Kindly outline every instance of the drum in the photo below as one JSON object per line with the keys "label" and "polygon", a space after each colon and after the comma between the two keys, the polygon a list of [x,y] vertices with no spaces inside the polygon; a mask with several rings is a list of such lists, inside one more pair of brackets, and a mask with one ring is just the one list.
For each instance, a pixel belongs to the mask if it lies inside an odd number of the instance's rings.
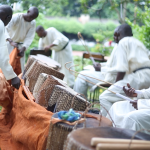
{"label": "drum", "polygon": [[[47,141],[47,145],[46,149],[51,150],[62,150],[68,135],[73,129],[74,126],[63,123],[59,122],[61,123],[57,123],[53,125],[51,124],[50,126],[49,133]],[[93,129],[94,127],[98,127],[99,125],[99,120],[97,120],[93,118],[86,118],[86,126],[87,128],[91,128]],[[102,117],[103,119],[101,120],[106,120],[100,125],[107,126],[112,126],[112,125],[111,121],[104,117]],[[84,124],[85,123],[81,123],[77,125],[76,128],[83,128]],[[55,113],[52,117],[56,118],[58,117],[57,113]],[[94,115],[92,116],[99,117],[99,116],[95,114],[91,114]]]}
{"label": "drum", "polygon": [[[37,91],[36,85],[34,89],[38,92],[37,93],[35,96],[36,100],[36,104],[37,103],[46,108],[48,108],[48,102],[51,96],[51,94],[56,84],[57,85],[66,86],[67,88],[67,85],[61,80],[51,75],[47,75],[47,78],[40,87],[37,88],[39,88]],[[39,81],[40,80],[37,80],[37,85]],[[49,106],[49,110],[50,108],[50,107],[53,105]]]}
{"label": "drum", "polygon": [[49,66],[50,66],[55,69],[58,70],[61,68],[61,64],[60,64],[56,61],[52,59],[49,57],[42,55],[38,54],[37,57],[38,60],[48,65]]}
{"label": "drum", "polygon": [[57,112],[63,110],[69,110],[71,108],[75,109],[73,110],[81,111],[85,111],[85,110],[90,103],[88,102],[76,92],[73,89],[64,87],[57,85],[56,84],[55,88],[54,88],[50,98],[48,102],[48,105],[51,106],[56,103],[55,111],[53,112]]}
{"label": "drum", "polygon": [[34,66],[32,65],[34,61],[35,63],[36,59],[33,57],[31,56],[30,55],[27,61],[27,65],[26,63],[25,69],[23,73],[23,78],[29,75],[28,74],[27,72],[29,72],[28,69],[29,71],[29,67],[31,71],[31,66]]}
{"label": "drum", "polygon": [[34,98],[37,99],[37,97],[39,90],[40,89],[42,85],[45,81],[47,79],[48,75],[44,73],[41,73],[38,78],[36,83],[34,87],[33,94]]}
{"label": "drum", "polygon": [[36,61],[34,65],[30,71],[28,75],[27,79],[29,82],[29,88],[32,93],[36,82],[38,78],[41,73],[45,73],[51,75],[52,75],[62,80],[63,80],[64,76],[65,75],[61,73],[56,70],[55,70],[49,66],[39,61]]}
{"label": "drum", "polygon": [[[135,133],[135,131],[126,129],[115,128],[109,127],[98,127],[96,128],[90,128],[78,129],[72,132],[68,135],[66,144],[64,148],[64,150],[96,150],[96,147],[92,147],[91,144],[91,139],[94,137],[111,138],[127,139],[131,139],[132,137]],[[146,140],[150,140],[150,135],[143,133],[137,133],[139,134],[135,135],[134,139]]]}

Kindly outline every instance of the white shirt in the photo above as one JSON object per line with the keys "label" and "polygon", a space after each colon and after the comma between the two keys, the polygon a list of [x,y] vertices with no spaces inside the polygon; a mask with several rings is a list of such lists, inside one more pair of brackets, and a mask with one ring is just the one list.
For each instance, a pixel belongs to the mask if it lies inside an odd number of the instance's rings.
{"label": "white shirt", "polygon": [[12,67],[9,63],[9,55],[6,42],[5,29],[3,22],[0,20],[0,68],[1,68],[4,75],[7,81],[8,80],[9,80],[17,76],[14,72]]}
{"label": "white shirt", "polygon": [[45,37],[41,38],[40,37],[39,44],[38,48],[40,49],[44,49],[43,48],[52,44],[58,45],[53,47],[50,49],[57,51],[58,51],[62,50],[64,46],[68,43],[69,39],[66,37],[61,33],[53,27],[51,27],[46,30],[47,34]]}
{"label": "white shirt", "polygon": [[126,37],[119,41],[117,48],[115,52],[114,62],[113,66],[109,69],[109,72],[126,72],[126,74],[130,74],[131,73],[137,69],[143,67],[150,67],[149,52],[142,42],[141,42],[137,39],[133,37]]}
{"label": "white shirt", "polygon": [[11,20],[7,26],[6,25],[6,29],[8,33],[9,34],[5,34],[7,35],[5,36],[10,35],[6,38],[10,38],[9,37],[15,42],[23,42],[23,46],[27,48],[26,49],[30,46],[34,38],[35,34],[36,27],[36,23],[35,20],[33,20],[30,22],[25,21],[23,17],[23,13],[16,13],[18,14],[14,14]]}

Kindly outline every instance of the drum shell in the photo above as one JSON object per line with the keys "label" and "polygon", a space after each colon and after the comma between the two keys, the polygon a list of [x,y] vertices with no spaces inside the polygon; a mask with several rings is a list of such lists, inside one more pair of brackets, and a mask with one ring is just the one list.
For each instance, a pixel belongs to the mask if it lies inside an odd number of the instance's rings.
{"label": "drum shell", "polygon": [[[66,140],[69,133],[72,132],[74,126],[69,125],[64,123],[57,123],[53,125],[51,123],[49,133],[47,141],[47,145],[46,149],[51,150],[62,150],[65,145]],[[99,125],[99,121],[94,118],[85,118],[87,119],[86,122],[86,128],[91,128],[98,127]],[[78,128],[82,128],[84,127],[84,123],[81,123],[76,126],[77,130]],[[52,116],[55,118],[57,118],[58,117],[57,113]],[[92,114],[92,115],[97,117],[99,115]]]}
{"label": "drum shell", "polygon": [[29,87],[29,88],[32,93],[36,82],[38,78],[41,73],[45,73],[51,75],[52,75],[62,80],[63,80],[64,76],[65,75],[57,71],[43,63],[38,61],[36,61],[34,65],[30,71],[28,75]]}

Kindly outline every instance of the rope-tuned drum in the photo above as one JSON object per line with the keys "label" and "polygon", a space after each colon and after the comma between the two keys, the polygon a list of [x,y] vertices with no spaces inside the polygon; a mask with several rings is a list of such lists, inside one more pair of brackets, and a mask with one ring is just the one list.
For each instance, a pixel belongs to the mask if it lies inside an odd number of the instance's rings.
{"label": "rope-tuned drum", "polygon": [[[74,127],[73,125],[69,125],[65,123],[60,123],[62,122],[58,123],[57,123],[53,125],[54,124],[50,124],[49,134],[48,137],[47,141],[47,145],[46,149],[51,150],[63,150],[63,148],[65,145],[68,134],[72,131]],[[98,127],[99,125],[99,120],[97,120],[94,118],[86,118],[86,127],[89,128]],[[77,130],[79,128],[83,128],[84,124],[85,123],[81,123],[76,126]],[[52,117],[56,118],[58,117],[57,113],[52,116]],[[98,117],[98,115],[92,114],[94,117]]]}
{"label": "rope-tuned drum", "polygon": [[75,110],[81,111],[85,111],[85,110],[89,104],[89,102],[88,102],[76,92],[73,89],[64,87],[58,85],[57,84],[54,88],[50,98],[48,102],[48,105],[51,106],[56,103],[55,112],[57,112],[61,110],[70,110],[68,109],[73,108]]}
{"label": "rope-tuned drum", "polygon": [[36,61],[34,65],[30,71],[28,75],[27,79],[29,82],[29,88],[32,93],[36,82],[38,78],[41,73],[45,73],[51,75],[52,75],[62,80],[63,80],[64,76],[65,75],[55,70],[49,66],[48,66],[45,64],[39,61]]}

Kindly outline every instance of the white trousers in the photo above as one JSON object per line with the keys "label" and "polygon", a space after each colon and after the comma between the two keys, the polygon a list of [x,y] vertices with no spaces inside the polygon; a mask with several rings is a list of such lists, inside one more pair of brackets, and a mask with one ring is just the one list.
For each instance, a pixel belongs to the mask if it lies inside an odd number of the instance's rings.
{"label": "white trousers", "polygon": [[106,117],[113,120],[114,122],[113,126],[117,125],[116,126],[116,127],[121,128],[131,129],[137,131],[141,130],[142,129],[147,129],[142,131],[143,132],[149,134],[150,134],[147,130],[150,130],[150,109],[144,109],[138,110],[134,109],[130,103],[131,102],[125,101],[121,101],[123,102],[117,102],[110,108],[109,112],[111,116],[111,118],[108,114]]}
{"label": "white trousers", "polygon": [[[150,87],[150,69],[142,69],[144,70],[140,70],[135,73],[132,73],[128,75],[125,75],[124,79],[117,82],[114,84],[121,86],[126,86],[128,82],[130,84],[132,88],[139,90],[140,89],[144,89],[144,88],[146,89]],[[105,90],[99,97],[100,104],[105,107],[105,109],[101,107],[101,112],[103,116],[106,116],[107,114],[107,110],[108,112],[113,104],[114,103],[118,101],[123,101],[123,99],[110,92],[107,90]],[[110,90],[116,93],[121,93],[119,94],[125,95],[123,90],[122,89],[118,89],[118,88],[112,85],[112,86],[109,87]],[[125,107],[124,108],[125,110]]]}
{"label": "white trousers", "polygon": [[[24,55],[21,59],[20,57],[21,68],[22,72],[24,71],[25,67],[25,53]],[[9,54],[13,51],[14,47],[9,44],[11,43],[7,42],[7,45]],[[20,45],[19,45],[20,47],[22,46]]]}
{"label": "white trousers", "polygon": [[[75,79],[74,75],[69,72],[65,67],[65,64],[68,62],[73,62],[67,65],[67,68],[69,68],[69,67],[74,65],[73,60],[72,52],[72,48],[70,44],[70,42],[66,47],[66,48],[60,51],[55,51],[53,50],[52,54],[52,58],[56,61],[61,64],[61,67],[60,72],[64,74],[65,75],[64,80],[69,86],[73,86],[74,85],[74,81]],[[74,66],[73,68],[70,69],[74,70]]]}
{"label": "white trousers", "polygon": [[[104,80],[104,74],[98,71],[81,71],[76,80],[74,86],[74,90],[78,93],[82,94],[87,97],[87,91],[88,87],[90,87],[94,86],[94,85],[84,80],[87,80],[96,84],[97,83],[100,81],[84,76],[80,74],[82,74],[94,77],[94,78],[98,78],[99,79]],[[81,79],[82,78],[84,79]]]}

